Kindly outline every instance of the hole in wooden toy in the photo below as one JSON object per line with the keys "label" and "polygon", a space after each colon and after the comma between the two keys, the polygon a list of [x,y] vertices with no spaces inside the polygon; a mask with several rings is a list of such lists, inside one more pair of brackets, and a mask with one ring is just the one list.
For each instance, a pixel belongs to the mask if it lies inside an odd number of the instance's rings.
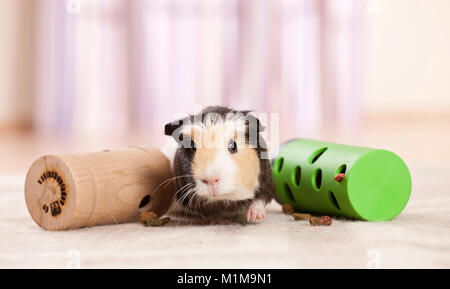
{"label": "hole in wooden toy", "polygon": [[336,176],[338,174],[345,174],[346,170],[346,164],[341,164],[343,165],[339,166],[336,172]]}
{"label": "hole in wooden toy", "polygon": [[284,162],[284,158],[280,157],[282,158],[277,159],[276,164],[275,162],[276,171],[277,173],[281,172],[281,171],[283,167]]}
{"label": "hole in wooden toy", "polygon": [[302,167],[298,166],[294,169],[293,174],[293,180],[294,184],[298,187],[300,186],[301,178],[301,168]]}
{"label": "hole in wooden toy", "polygon": [[336,209],[340,210],[340,207],[334,194],[332,191],[329,191],[329,194],[330,200],[332,204]]}
{"label": "hole in wooden toy", "polygon": [[312,176],[312,185],[315,190],[318,191],[320,190],[322,182],[322,170],[320,169],[316,169],[318,170],[315,170]]}
{"label": "hole in wooden toy", "polygon": [[315,163],[328,148],[327,147],[323,147],[325,148],[322,148],[318,150],[311,155],[309,159],[309,163],[311,164]]}
{"label": "hole in wooden toy", "polygon": [[150,202],[151,196],[152,195],[146,195],[141,201],[139,205],[139,208],[141,208],[145,206]]}
{"label": "hole in wooden toy", "polygon": [[286,194],[292,203],[295,203],[295,201],[291,190],[288,184],[286,183],[284,184],[285,192]]}

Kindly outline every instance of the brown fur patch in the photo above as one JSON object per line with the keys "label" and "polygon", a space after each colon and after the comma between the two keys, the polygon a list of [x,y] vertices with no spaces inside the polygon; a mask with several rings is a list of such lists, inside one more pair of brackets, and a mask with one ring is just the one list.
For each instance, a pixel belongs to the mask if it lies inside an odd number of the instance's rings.
{"label": "brown fur patch", "polygon": [[205,148],[201,147],[203,148],[198,148],[195,154],[194,159],[192,165],[192,170],[193,174],[197,179],[201,179],[203,175],[206,171],[209,164],[213,162],[216,154],[217,154],[217,149],[213,148]]}
{"label": "brown fur patch", "polygon": [[206,171],[208,164],[212,163],[217,153],[218,148],[214,146],[217,131],[212,128],[200,131],[192,129],[191,132],[191,138],[196,142],[197,148],[193,161],[192,166],[192,171],[195,177],[199,179]]}
{"label": "brown fur patch", "polygon": [[252,148],[246,146],[239,149],[237,153],[232,155],[232,158],[236,163],[238,167],[238,172],[235,176],[235,183],[239,186],[241,186],[249,190],[255,190],[258,185],[258,178],[260,171],[259,160],[256,151]]}

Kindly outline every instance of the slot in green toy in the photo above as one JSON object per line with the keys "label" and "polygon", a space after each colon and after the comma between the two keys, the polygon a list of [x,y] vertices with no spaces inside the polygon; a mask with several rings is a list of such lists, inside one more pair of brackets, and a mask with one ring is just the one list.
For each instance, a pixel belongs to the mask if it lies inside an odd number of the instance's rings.
{"label": "slot in green toy", "polygon": [[370,221],[382,221],[389,220],[395,217],[405,208],[411,193],[411,177],[408,168],[401,158],[390,151],[345,145],[312,140],[299,139],[290,142],[282,147],[273,164],[273,176],[277,195],[281,202],[291,204],[296,211],[342,216]]}

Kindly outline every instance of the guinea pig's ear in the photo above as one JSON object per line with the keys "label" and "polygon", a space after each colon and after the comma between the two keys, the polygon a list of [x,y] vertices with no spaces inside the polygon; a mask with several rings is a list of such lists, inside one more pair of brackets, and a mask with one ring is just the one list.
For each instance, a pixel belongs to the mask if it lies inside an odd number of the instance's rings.
{"label": "guinea pig's ear", "polygon": [[183,124],[183,119],[175,121],[166,124],[164,129],[165,133],[165,135],[169,136],[173,136],[174,131],[181,127]]}
{"label": "guinea pig's ear", "polygon": [[263,126],[258,118],[250,114],[253,111],[247,110],[243,110],[245,111],[241,111],[238,113],[242,113],[248,121],[249,122],[249,126],[257,124],[256,125],[257,129],[257,133],[263,132],[266,128],[267,127]]}

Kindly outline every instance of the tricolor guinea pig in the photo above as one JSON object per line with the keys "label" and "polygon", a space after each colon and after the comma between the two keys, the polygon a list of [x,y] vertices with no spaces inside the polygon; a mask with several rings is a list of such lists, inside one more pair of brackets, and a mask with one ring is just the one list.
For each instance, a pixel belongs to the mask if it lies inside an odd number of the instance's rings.
{"label": "tricolor guinea pig", "polygon": [[172,137],[163,151],[171,162],[177,189],[174,199],[174,204],[168,214],[190,217],[199,217],[205,220],[213,220],[224,219],[236,215],[245,216],[248,222],[262,221],[265,216],[265,206],[274,196],[274,187],[270,162],[267,158],[267,150],[265,142],[260,133],[264,129],[261,125],[259,120],[247,111],[238,111],[218,106],[206,107],[199,113],[165,125],[165,134]]}

